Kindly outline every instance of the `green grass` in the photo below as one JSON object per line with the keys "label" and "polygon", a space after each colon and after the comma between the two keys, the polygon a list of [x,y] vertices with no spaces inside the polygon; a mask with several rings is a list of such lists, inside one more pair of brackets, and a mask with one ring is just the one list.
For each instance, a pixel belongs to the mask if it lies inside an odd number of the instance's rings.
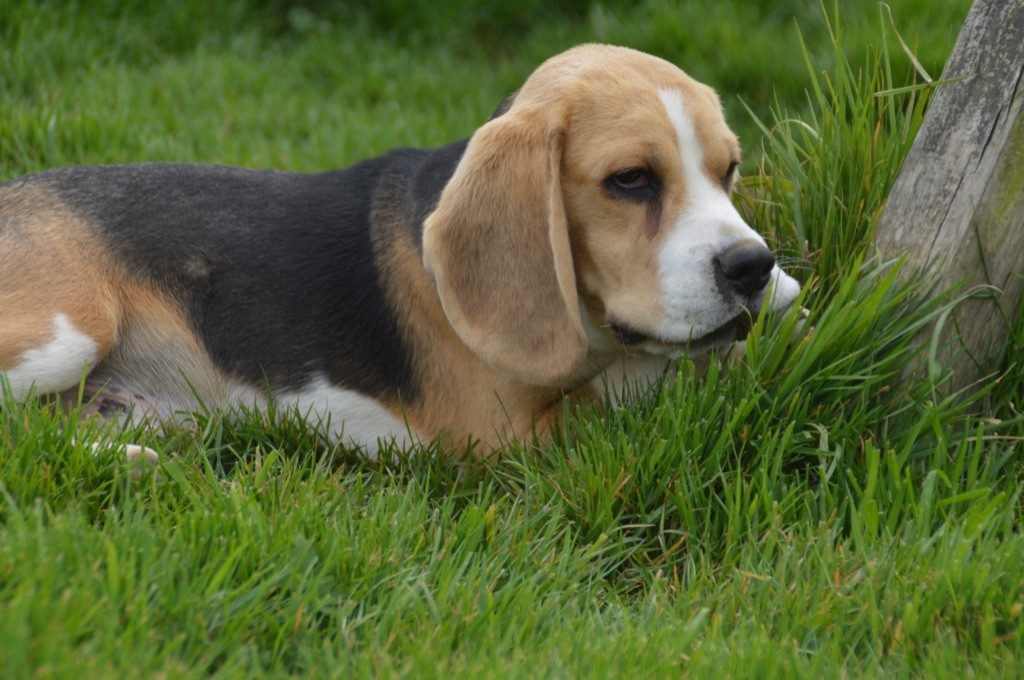
{"label": "green grass", "polygon": [[[308,170],[335,167],[401,144],[438,144],[470,133],[539,60],[581,39],[609,40],[659,52],[720,89],[750,157],[737,202],[802,280],[814,331],[789,344],[796,316],[758,322],[744,363],[701,375],[686,363],[673,383],[607,413],[576,410],[555,444],[509,451],[489,465],[460,465],[418,450],[388,466],[371,464],[323,443],[315,429],[288,413],[231,420],[200,414],[194,429],[97,433],[95,423],[5,398],[0,413],[0,666],[8,677],[467,675],[494,676],[854,676],[994,677],[1018,674],[1024,651],[1024,540],[1020,530],[1024,386],[1024,315],[1018,315],[998,379],[970,400],[949,394],[927,335],[956,299],[924,295],[925,285],[901,282],[897,264],[874,261],[869,246],[878,212],[925,110],[929,89],[874,95],[910,84],[912,69],[874,3],[846,4],[837,48],[816,5],[786,1],[698,3],[648,0],[628,10],[568,1],[512,13],[499,3],[432,8],[426,3],[302,4],[176,3],[171,11],[144,3],[0,4],[0,178],[61,164],[174,159]],[[896,26],[937,78],[968,3],[894,2]],[[165,453],[160,476],[134,480],[113,442],[146,442]],[[915,361],[932,369],[920,379],[900,379]],[[100,438],[113,444],[95,457],[84,443]]]}

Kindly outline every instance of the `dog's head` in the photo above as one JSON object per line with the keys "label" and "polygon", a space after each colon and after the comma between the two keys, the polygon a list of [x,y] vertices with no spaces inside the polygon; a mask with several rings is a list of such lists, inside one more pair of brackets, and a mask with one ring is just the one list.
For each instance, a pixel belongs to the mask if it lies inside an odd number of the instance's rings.
{"label": "dog's head", "polygon": [[552,58],[540,66],[499,114],[477,131],[423,230],[424,262],[435,279],[442,306],[456,332],[470,348],[495,368],[531,384],[566,384],[579,375],[589,353],[606,353],[614,346],[632,346],[654,354],[674,355],[730,343],[762,307],[787,308],[799,293],[799,285],[779,268],[763,239],[746,224],[729,200],[739,161],[738,141],[727,126],[716,94],[666,61],[626,48],[586,44]]}

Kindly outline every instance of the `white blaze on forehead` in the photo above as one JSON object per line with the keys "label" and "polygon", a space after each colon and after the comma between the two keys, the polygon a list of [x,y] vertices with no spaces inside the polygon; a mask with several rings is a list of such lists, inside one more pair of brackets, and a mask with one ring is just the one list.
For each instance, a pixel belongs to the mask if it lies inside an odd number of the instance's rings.
{"label": "white blaze on forehead", "polygon": [[[683,341],[707,335],[742,312],[738,301],[720,291],[716,283],[714,258],[735,242],[748,240],[764,244],[763,238],[745,223],[722,186],[707,176],[703,166],[705,155],[693,118],[686,109],[679,91],[660,88],[659,96],[676,133],[686,200],[683,210],[672,224],[658,256],[659,276],[661,283],[665,318],[659,331],[662,338],[672,341]],[[799,291],[799,285],[776,266],[772,272],[773,294],[769,303],[776,308],[788,307]],[[761,306],[763,299],[762,293],[759,298],[743,302],[752,312]]]}
{"label": "white blaze on forehead", "polygon": [[689,199],[688,209],[690,216],[719,221],[717,237],[731,237],[730,241],[749,238],[763,242],[760,236],[747,225],[733,205],[728,195],[721,186],[712,182],[705,173],[703,167],[704,153],[692,118],[686,110],[679,92],[660,88],[659,95],[677,135],[681,165]]}
{"label": "white blaze on forehead", "polygon": [[5,372],[14,396],[24,396],[34,386],[38,394],[53,393],[75,385],[81,380],[83,373],[94,366],[98,358],[98,343],[91,337],[77,330],[65,314],[55,314],[53,321],[53,336],[48,342],[39,347],[27,350],[22,354],[18,363]]}
{"label": "white blaze on forehead", "polygon": [[713,263],[715,257],[730,244],[744,238],[759,239],[738,214],[725,191],[713,184],[703,171],[704,153],[692,118],[686,110],[679,92],[662,89],[659,94],[667,115],[676,133],[685,202],[681,211],[670,225],[658,256],[658,263],[664,314],[658,334],[666,341],[679,343],[707,335],[740,313],[737,305],[724,297],[718,288]]}

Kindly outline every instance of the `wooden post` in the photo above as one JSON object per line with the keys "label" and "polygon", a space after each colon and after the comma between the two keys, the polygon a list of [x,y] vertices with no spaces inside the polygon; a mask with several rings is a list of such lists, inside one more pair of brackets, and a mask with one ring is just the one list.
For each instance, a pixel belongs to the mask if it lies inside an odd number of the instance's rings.
{"label": "wooden post", "polygon": [[939,86],[917,137],[893,187],[879,223],[876,238],[877,250],[886,258],[907,255],[906,273],[930,266],[938,275],[937,283],[942,289],[964,281],[968,287],[986,284],[995,287],[990,299],[974,298],[958,306],[950,332],[956,334],[966,352],[944,355],[954,370],[954,386],[962,387],[995,368],[990,359],[1008,338],[1004,317],[1012,318],[1019,309],[1024,280],[1024,0],[974,0],[942,78],[963,80]]}

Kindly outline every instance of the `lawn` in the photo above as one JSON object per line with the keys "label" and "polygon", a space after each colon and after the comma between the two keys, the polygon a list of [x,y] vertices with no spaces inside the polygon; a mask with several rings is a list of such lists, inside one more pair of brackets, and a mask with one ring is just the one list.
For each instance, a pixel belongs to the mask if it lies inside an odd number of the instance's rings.
{"label": "lawn", "polygon": [[[423,450],[399,453],[389,465],[368,462],[323,442],[315,428],[286,412],[234,419],[196,413],[195,427],[99,434],[95,424],[33,402],[0,404],[0,667],[6,677],[353,676],[619,677],[1013,676],[1024,658],[1024,537],[1021,532],[1024,431],[1024,314],[1018,314],[999,374],[970,395],[953,395],[928,340],[957,294],[936,295],[870,253],[874,222],[924,112],[931,89],[918,83],[895,30],[937,80],[970,2],[893,1],[893,21],[873,2],[845,3],[840,12],[797,0],[720,1],[642,0],[628,9],[573,0],[521,3],[327,2],[7,2],[0,5],[0,180],[60,164],[184,160],[313,171],[337,167],[400,145],[436,145],[471,133],[542,59],[580,41],[621,43],[665,56],[719,90],[748,155],[736,203],[802,281],[814,331],[791,343],[796,314],[757,321],[744,364],[700,372],[684,361],[675,380],[607,412],[579,407],[553,444],[511,447],[490,464],[459,464]],[[94,456],[86,441],[146,442],[165,454],[158,475],[135,480],[113,446]]]}

